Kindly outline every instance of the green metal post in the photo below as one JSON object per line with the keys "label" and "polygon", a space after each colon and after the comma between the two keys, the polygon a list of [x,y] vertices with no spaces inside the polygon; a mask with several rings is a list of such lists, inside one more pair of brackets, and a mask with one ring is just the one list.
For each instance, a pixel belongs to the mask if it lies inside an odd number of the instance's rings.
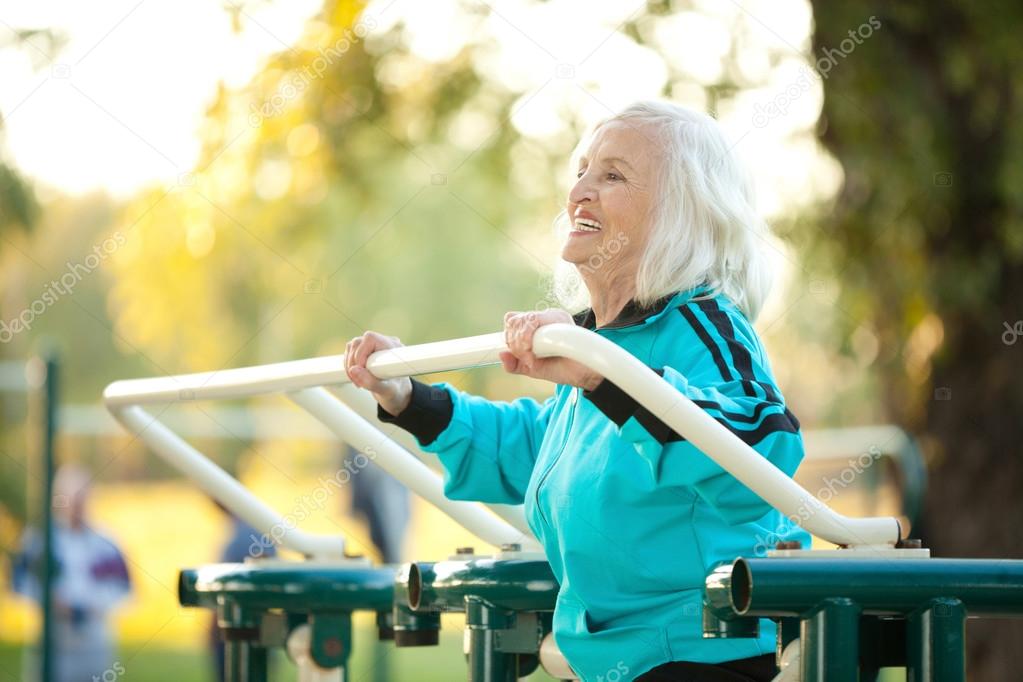
{"label": "green metal post", "polygon": [[56,418],[58,398],[57,383],[58,364],[55,353],[47,352],[43,358],[45,369],[43,431],[42,453],[43,461],[43,493],[41,503],[43,538],[43,559],[41,581],[42,595],[42,617],[41,678],[42,682],[51,682],[54,678],[54,639],[53,594],[52,588],[55,563],[53,549],[53,516],[52,512],[55,451]]}
{"label": "green metal post", "polygon": [[823,601],[812,611],[804,616],[801,623],[801,661],[803,682],[858,682],[859,631],[859,621],[861,610],[858,604],[847,598],[830,598]]}
{"label": "green metal post", "polygon": [[799,637],[801,625],[800,620],[795,618],[778,618],[776,621],[777,628],[776,643],[776,660],[781,661],[783,651],[790,643]]}
{"label": "green metal post", "polygon": [[259,642],[261,615],[258,611],[244,608],[229,600],[219,596],[217,608],[217,624],[225,641],[225,681],[230,682],[267,682],[267,650]]}
{"label": "green metal post", "polygon": [[904,668],[906,664],[906,618],[864,615],[860,622],[860,682],[877,682],[880,677],[880,670],[885,667],[897,667]]}
{"label": "green metal post", "polygon": [[374,642],[373,659],[375,663],[372,676],[373,682],[386,682],[391,679],[390,666],[390,654],[394,639],[394,615],[392,611],[379,611],[376,615],[376,622],[378,630],[378,637]]}
{"label": "green metal post", "polygon": [[257,642],[250,640],[225,640],[225,682],[267,682],[268,678],[267,669],[267,650]]}
{"label": "green metal post", "polygon": [[[423,562],[411,564],[396,577],[395,604],[404,596],[413,613],[423,615],[445,611],[465,611],[469,647],[469,678],[471,682],[512,682],[537,668],[540,642],[549,621],[539,613],[554,611],[558,587],[548,562],[539,560],[474,558],[431,563]],[[395,614],[396,637],[405,614],[396,607]]]}
{"label": "green metal post", "polygon": [[909,615],[908,640],[907,682],[963,682],[965,678],[965,622],[967,614],[966,608],[960,600],[952,598],[939,598],[931,601]]}
{"label": "green metal post", "polygon": [[469,682],[516,682],[519,676],[517,654],[503,651],[500,642],[501,630],[508,630],[514,625],[515,617],[514,612],[494,606],[475,596],[466,596],[466,627],[469,633]]}

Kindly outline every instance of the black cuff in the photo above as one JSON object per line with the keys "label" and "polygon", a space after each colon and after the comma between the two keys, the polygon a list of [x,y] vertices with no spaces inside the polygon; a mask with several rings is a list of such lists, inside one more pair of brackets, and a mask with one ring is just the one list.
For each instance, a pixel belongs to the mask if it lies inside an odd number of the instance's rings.
{"label": "black cuff", "polygon": [[[640,406],[636,411],[634,416],[639,423],[662,445],[671,442],[685,441],[685,438],[671,427],[644,407]],[[664,374],[664,368],[654,370],[657,374],[663,378]]]}
{"label": "black cuff", "polygon": [[637,421],[646,429],[648,433],[662,445],[672,442],[677,442],[686,440],[682,436],[671,427],[645,408],[640,407],[634,415]]}
{"label": "black cuff", "polygon": [[[637,401],[605,377],[592,391],[583,390],[583,396],[587,398],[610,419],[620,427],[641,408]],[[664,369],[655,369],[654,371],[663,377]]]}
{"label": "black cuff", "polygon": [[[650,412],[615,384],[604,378],[592,392],[584,390],[583,394],[609,418],[621,428],[630,417],[635,417],[640,424],[661,444],[685,440],[669,426]],[[660,377],[664,376],[664,368],[654,370]]]}
{"label": "black cuff", "polygon": [[592,391],[583,390],[583,396],[588,399],[610,419],[620,427],[634,414],[639,405],[636,401],[619,387],[604,377]]}
{"label": "black cuff", "polygon": [[390,414],[378,404],[377,409],[377,417],[382,422],[395,424],[415,436],[422,446],[432,443],[448,426],[452,418],[454,407],[450,394],[445,389],[420,382],[413,377],[411,398],[408,406],[396,416]]}

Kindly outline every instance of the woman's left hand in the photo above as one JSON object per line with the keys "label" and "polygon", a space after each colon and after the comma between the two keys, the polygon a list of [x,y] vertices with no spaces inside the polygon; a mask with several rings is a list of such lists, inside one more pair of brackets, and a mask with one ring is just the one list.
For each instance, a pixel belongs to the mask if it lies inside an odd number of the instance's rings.
{"label": "woman's left hand", "polygon": [[504,321],[505,338],[509,351],[501,352],[500,357],[505,370],[510,373],[522,375],[566,385],[592,390],[599,384],[603,377],[584,365],[568,358],[559,357],[537,358],[533,352],[533,335],[539,327],[549,324],[558,323],[574,324],[573,318],[567,311],[559,309],[549,309],[544,311],[522,312],[509,312],[505,314]]}

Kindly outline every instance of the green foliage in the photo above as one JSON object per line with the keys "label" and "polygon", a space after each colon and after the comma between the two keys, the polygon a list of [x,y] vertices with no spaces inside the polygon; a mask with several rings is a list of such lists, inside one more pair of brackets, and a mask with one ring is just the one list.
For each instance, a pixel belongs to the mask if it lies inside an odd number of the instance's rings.
{"label": "green foliage", "polygon": [[30,186],[20,174],[11,166],[0,163],[0,233],[12,228],[26,229],[32,226],[38,216],[38,206]]}
{"label": "green foliage", "polygon": [[[2,137],[4,120],[0,113],[0,236],[12,228],[30,229],[38,216],[39,208],[30,183],[11,165],[3,159],[3,150]],[[66,41],[65,37],[55,31],[44,29],[33,29],[7,30],[0,37],[0,50],[9,47],[14,47],[24,52],[31,60],[35,68],[42,68],[48,66],[48,55],[56,54]]]}

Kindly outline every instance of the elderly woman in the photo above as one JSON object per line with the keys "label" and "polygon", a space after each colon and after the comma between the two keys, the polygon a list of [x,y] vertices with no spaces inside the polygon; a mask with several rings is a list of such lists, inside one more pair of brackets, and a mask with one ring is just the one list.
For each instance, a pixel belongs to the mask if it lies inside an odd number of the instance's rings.
{"label": "elderly woman", "polygon": [[694,446],[594,370],[566,358],[537,358],[532,351],[533,334],[543,324],[575,322],[625,348],[786,474],[792,476],[804,454],[798,421],[785,405],[762,344],[752,326],[771,282],[763,247],[767,229],[755,212],[752,188],[716,123],[710,117],[664,102],[638,102],[596,125],[573,153],[574,185],[556,222],[565,234],[561,257],[576,272],[574,279],[558,275],[556,290],[566,309],[504,315],[508,351],[501,356],[505,371],[554,382],[554,395],[542,403],[524,397],[510,403],[488,401],[441,383],[433,388],[408,378],[378,380],[364,366],[372,352],[401,345],[397,339],[370,332],[348,342],[345,371],[356,385],[371,391],[379,403],[379,417],[409,430],[426,450],[437,454],[446,470],[445,491],[449,498],[524,505],[529,525],[543,545],[560,587],[553,623],[554,639],[582,680],[768,680],[775,674],[773,622],[762,620],[759,638],[703,639],[701,617],[702,587],[707,571],[719,563],[762,552],[768,537],[806,542],[808,537]]}

